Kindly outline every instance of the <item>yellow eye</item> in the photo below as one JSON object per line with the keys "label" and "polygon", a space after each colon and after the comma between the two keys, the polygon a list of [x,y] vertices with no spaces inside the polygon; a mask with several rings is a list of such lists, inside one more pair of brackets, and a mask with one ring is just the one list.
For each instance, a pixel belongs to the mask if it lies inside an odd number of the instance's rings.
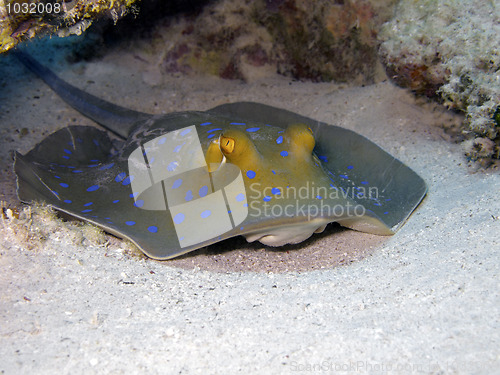
{"label": "yellow eye", "polygon": [[239,130],[233,129],[228,129],[219,137],[219,149],[221,153],[225,158],[228,163],[238,165],[242,169],[252,169],[255,164],[260,162],[259,161],[260,156],[252,140],[248,136],[248,135]]}
{"label": "yellow eye", "polygon": [[304,124],[290,124],[287,128],[285,133],[290,143],[290,149],[293,153],[300,154],[307,153],[311,153],[315,145],[315,141],[312,130],[311,128]]}
{"label": "yellow eye", "polygon": [[235,143],[234,139],[227,137],[226,137],[222,135],[220,138],[220,145],[221,151],[225,153],[226,154],[231,154],[234,150]]}

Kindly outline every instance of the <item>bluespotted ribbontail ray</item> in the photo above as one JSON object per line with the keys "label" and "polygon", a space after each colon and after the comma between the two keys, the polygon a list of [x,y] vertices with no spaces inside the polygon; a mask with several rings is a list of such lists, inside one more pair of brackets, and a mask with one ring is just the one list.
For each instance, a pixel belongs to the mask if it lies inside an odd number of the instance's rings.
{"label": "bluespotted ribbontail ray", "polygon": [[43,200],[56,209],[92,223],[117,236],[130,239],[147,255],[156,259],[169,259],[237,235],[272,246],[301,242],[331,222],[360,231],[389,236],[397,231],[426,194],[426,184],[415,172],[364,137],[349,130],[310,119],[285,110],[261,104],[244,102],[222,105],[207,111],[178,112],[165,115],[151,115],[119,107],[88,94],[66,83],[26,54],[18,52],[16,56],[28,67],[37,74],[67,103],[108,130],[124,139],[119,145],[111,141],[106,132],[87,126],[71,126],[60,130],[49,136],[24,156],[16,153],[14,166],[18,181],[18,197],[24,202]]}

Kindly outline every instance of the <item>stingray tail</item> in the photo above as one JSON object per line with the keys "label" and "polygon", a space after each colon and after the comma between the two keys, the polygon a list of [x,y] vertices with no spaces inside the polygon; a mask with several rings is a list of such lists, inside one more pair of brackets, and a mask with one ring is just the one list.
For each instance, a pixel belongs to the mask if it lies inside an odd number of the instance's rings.
{"label": "stingray tail", "polygon": [[134,126],[151,118],[153,115],[128,109],[108,102],[87,93],[65,82],[49,69],[42,65],[27,53],[19,51],[12,51],[13,55],[29,69],[38,76],[62,98],[67,103],[85,116],[90,118],[108,130],[123,138],[127,138],[128,134]]}

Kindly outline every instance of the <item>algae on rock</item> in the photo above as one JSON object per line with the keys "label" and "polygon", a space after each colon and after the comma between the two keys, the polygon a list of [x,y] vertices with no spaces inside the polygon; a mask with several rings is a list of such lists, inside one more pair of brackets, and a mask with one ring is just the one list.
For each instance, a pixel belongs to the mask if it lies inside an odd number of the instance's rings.
{"label": "algae on rock", "polygon": [[366,84],[383,80],[385,75],[378,59],[378,45],[377,36],[380,26],[390,18],[392,7],[397,0],[347,0],[340,2],[325,0],[312,1],[304,0],[219,0],[210,2],[196,15],[180,16],[155,26],[154,39],[150,43],[163,51],[164,58],[161,68],[164,72],[185,74],[190,73],[214,74],[224,78],[248,81],[268,75],[278,73],[298,79],[325,81],[348,82],[352,84]]}
{"label": "algae on rock", "polygon": [[381,55],[387,64],[389,75],[402,85],[429,96],[438,95],[447,107],[465,112],[465,117],[463,133],[468,140],[465,145],[468,158],[487,165],[499,158],[500,148],[500,125],[498,118],[500,103],[500,6],[496,0],[487,1],[479,0],[401,0],[396,9],[395,17],[383,26],[380,37],[383,42],[381,46]]}
{"label": "algae on rock", "polygon": [[38,36],[55,34],[62,37],[74,34],[79,35],[91,25],[93,20],[105,17],[112,18],[115,22],[130,11],[134,11],[132,4],[137,0],[89,0],[55,1],[32,0],[28,2],[21,0],[0,0],[0,53],[6,52],[21,42]]}

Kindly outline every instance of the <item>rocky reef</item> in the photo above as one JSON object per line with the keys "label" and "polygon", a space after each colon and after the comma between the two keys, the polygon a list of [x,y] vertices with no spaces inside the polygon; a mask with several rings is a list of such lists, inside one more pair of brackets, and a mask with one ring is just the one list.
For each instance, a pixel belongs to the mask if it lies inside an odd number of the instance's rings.
{"label": "rocky reef", "polygon": [[402,86],[411,88],[417,93],[437,98],[450,108],[465,113],[462,133],[468,159],[476,161],[485,166],[498,162],[500,150],[500,9],[497,2],[477,0],[423,0],[418,2],[411,0],[401,0],[396,9],[395,17],[383,26],[380,36],[382,42],[380,52],[386,65],[389,76]]}
{"label": "rocky reef", "polygon": [[79,35],[89,27],[94,20],[107,17],[115,22],[129,12],[136,10],[132,5],[136,0],[86,0],[52,1],[34,0],[30,1],[22,0],[5,0],[0,3],[0,53],[8,51],[19,43],[37,36],[55,34],[59,36],[65,36],[73,34]]}
{"label": "rocky reef", "polygon": [[382,0],[378,1],[358,0],[333,1],[327,0],[312,1],[300,0],[220,0],[207,3],[197,15],[179,16],[158,24],[155,28],[151,45],[164,50],[163,71],[184,73],[197,72],[214,74],[229,79],[240,79],[246,81],[276,72],[298,79],[345,82],[356,84],[370,83],[382,79],[383,71],[378,60],[378,31],[381,25],[390,18],[395,0]]}

